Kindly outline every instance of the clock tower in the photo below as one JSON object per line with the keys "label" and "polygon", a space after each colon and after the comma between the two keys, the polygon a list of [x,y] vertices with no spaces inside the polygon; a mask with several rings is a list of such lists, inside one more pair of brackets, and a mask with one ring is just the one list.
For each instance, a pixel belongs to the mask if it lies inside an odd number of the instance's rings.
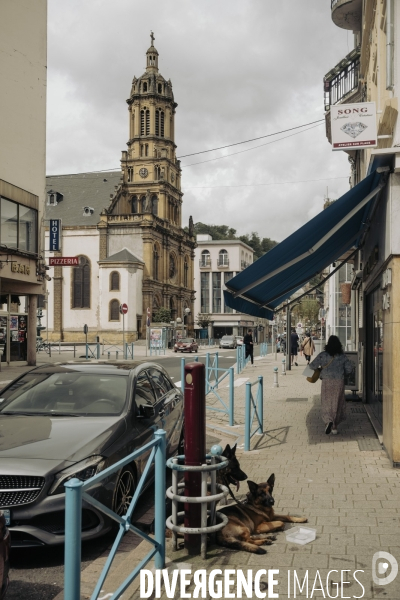
{"label": "clock tower", "polygon": [[124,234],[124,247],[144,261],[142,287],[142,314],[137,315],[139,337],[145,333],[145,315],[148,307],[152,315],[161,307],[171,310],[171,319],[184,318],[185,309],[190,309],[191,315],[186,318],[187,330],[193,330],[193,305],[194,299],[193,280],[194,272],[193,267],[195,240],[191,226],[188,233],[182,227],[182,201],[180,161],[176,157],[175,131],[174,124],[177,105],[174,99],[171,80],[167,80],[160,74],[158,66],[159,55],[154,45],[154,36],[151,31],[151,44],[146,53],[146,69],[142,76],[133,78],[128,104],[129,130],[128,149],[122,152],[121,166],[122,172],[121,181],[111,199],[110,206],[103,213],[103,228],[107,228],[108,243],[103,245],[103,253],[109,255],[118,249],[117,236]]}

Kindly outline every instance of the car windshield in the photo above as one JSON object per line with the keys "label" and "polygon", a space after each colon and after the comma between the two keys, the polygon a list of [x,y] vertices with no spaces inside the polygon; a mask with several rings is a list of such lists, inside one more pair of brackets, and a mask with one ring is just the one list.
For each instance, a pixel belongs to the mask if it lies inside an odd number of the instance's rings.
{"label": "car windshield", "polygon": [[185,338],[178,340],[178,343],[184,343],[188,344],[192,343],[193,340],[188,338]]}
{"label": "car windshield", "polygon": [[222,339],[222,341],[231,341],[233,340],[233,336],[224,336],[220,339]]}
{"label": "car windshield", "polygon": [[17,414],[67,416],[67,415],[84,416],[120,415],[125,405],[128,376],[110,375],[75,372],[43,373],[33,373],[25,375],[0,394],[0,414]]}

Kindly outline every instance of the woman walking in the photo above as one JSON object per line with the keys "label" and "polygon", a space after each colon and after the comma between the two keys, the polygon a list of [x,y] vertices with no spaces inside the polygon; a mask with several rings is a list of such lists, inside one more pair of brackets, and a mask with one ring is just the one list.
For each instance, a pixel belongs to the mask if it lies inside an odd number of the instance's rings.
{"label": "woman walking", "polygon": [[337,428],[340,423],[346,419],[345,408],[345,401],[344,382],[345,374],[350,374],[353,370],[353,366],[351,362],[343,352],[342,344],[337,336],[330,336],[323,352],[319,353],[315,359],[310,364],[310,368],[315,370],[321,367],[321,373],[320,377],[322,381],[321,394],[322,414],[322,418],[325,424],[325,434],[338,434]]}
{"label": "woman walking", "polygon": [[301,345],[301,349],[303,352],[306,359],[308,365],[310,362],[311,356],[312,356],[315,350],[315,346],[311,336],[310,332],[306,332],[305,337]]}

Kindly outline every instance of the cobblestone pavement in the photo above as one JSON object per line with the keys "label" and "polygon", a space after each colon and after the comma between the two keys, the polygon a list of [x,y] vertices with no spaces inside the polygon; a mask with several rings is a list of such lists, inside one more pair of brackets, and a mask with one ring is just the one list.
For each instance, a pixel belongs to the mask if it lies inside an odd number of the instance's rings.
{"label": "cobblestone pavement", "polygon": [[[396,600],[400,597],[400,576],[387,586],[372,583],[372,556],[379,550],[389,552],[400,562],[399,520],[400,516],[400,470],[393,469],[388,458],[380,446],[361,402],[347,402],[347,420],[341,425],[337,436],[325,435],[320,415],[320,382],[309,384],[302,375],[304,363],[283,376],[279,373],[279,388],[273,388],[273,367],[282,363],[270,356],[247,366],[235,379],[247,379],[252,382],[261,374],[264,378],[264,433],[253,437],[251,452],[243,451],[243,433],[245,382],[235,388],[235,426],[230,428],[224,415],[208,411],[208,425],[224,439],[238,440],[241,466],[251,480],[263,482],[274,472],[276,477],[274,493],[276,512],[308,517],[308,526],[317,529],[316,540],[304,546],[286,542],[285,532],[278,533],[277,540],[268,550],[267,555],[257,555],[210,546],[207,560],[187,556],[184,550],[174,552],[166,546],[170,568],[206,569],[208,573],[215,569],[253,569],[253,574],[260,569],[279,569],[277,591],[282,599],[293,597],[294,570],[301,581],[308,570],[308,596],[297,588],[297,597],[335,597],[382,598]],[[103,589],[104,597],[115,590],[120,582],[149,550],[148,544],[143,542],[112,569]],[[83,572],[82,598],[87,598],[104,557]],[[137,579],[123,595],[124,600],[140,598]],[[225,383],[220,386],[219,394],[227,402],[228,390]],[[338,593],[334,582],[340,581],[341,571],[344,584]],[[288,571],[292,581],[290,597],[288,593]],[[243,484],[239,498],[244,498],[247,486]],[[355,570],[364,590],[353,575]],[[317,570],[324,588],[324,593],[317,577]],[[287,524],[286,531],[294,526]],[[329,570],[328,589],[326,582]]]}

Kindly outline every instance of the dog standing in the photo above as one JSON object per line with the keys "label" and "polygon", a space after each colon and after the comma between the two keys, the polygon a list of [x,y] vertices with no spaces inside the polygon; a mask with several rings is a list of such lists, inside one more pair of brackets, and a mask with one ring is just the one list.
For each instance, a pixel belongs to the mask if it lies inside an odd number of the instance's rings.
{"label": "dog standing", "polygon": [[257,484],[251,481],[247,481],[250,490],[247,496],[247,502],[233,504],[219,510],[228,517],[228,524],[217,533],[217,541],[219,545],[230,548],[264,555],[267,551],[259,546],[263,545],[271,545],[277,538],[270,533],[283,530],[286,522],[293,523],[306,523],[308,518],[300,517],[294,517],[287,515],[278,515],[274,513],[273,506],[275,502],[272,494],[275,482],[275,476],[273,473],[266,483]]}

